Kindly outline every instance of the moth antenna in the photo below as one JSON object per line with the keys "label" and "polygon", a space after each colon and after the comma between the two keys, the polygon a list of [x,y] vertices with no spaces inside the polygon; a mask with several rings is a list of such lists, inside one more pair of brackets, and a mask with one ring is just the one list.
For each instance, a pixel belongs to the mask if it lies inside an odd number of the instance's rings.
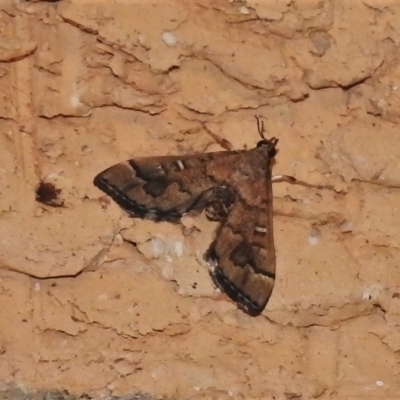
{"label": "moth antenna", "polygon": [[265,134],[265,131],[264,122],[261,118],[260,116],[255,116],[257,122],[257,126],[258,132],[260,136],[263,140],[267,140],[264,134]]}

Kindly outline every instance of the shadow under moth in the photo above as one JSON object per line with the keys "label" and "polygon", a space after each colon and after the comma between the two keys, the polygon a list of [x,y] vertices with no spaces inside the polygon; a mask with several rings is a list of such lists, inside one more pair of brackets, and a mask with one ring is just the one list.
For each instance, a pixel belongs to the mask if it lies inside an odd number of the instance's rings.
{"label": "shadow under moth", "polygon": [[278,141],[276,138],[266,139],[263,123],[256,116],[258,131],[261,139],[255,148],[249,150],[227,151],[188,155],[135,158],[115,165],[103,171],[95,177],[94,184],[108,195],[132,217],[174,223],[179,223],[183,214],[198,215],[204,210],[206,217],[210,220],[220,222],[215,238],[203,257],[210,266],[210,275],[217,286],[224,292],[244,311],[252,316],[257,316],[263,311],[271,295],[275,280],[275,252],[273,232],[273,208],[272,181],[283,181],[318,188],[322,186],[308,184],[288,176],[272,176],[272,167]]}

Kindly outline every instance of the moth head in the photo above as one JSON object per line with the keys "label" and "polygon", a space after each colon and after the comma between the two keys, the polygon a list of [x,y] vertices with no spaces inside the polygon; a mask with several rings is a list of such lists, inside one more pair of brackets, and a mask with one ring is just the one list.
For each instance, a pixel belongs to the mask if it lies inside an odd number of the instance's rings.
{"label": "moth head", "polygon": [[279,140],[273,136],[270,140],[265,137],[265,133],[264,122],[259,118],[261,117],[256,116],[258,132],[262,140],[260,140],[257,144],[257,148],[262,147],[266,154],[269,158],[273,158],[277,153],[277,151],[276,146]]}
{"label": "moth head", "polygon": [[277,153],[278,150],[276,148],[277,143],[280,140],[274,137],[270,139],[264,139],[258,142],[257,144],[257,148],[262,147],[266,154],[269,158],[274,158]]}

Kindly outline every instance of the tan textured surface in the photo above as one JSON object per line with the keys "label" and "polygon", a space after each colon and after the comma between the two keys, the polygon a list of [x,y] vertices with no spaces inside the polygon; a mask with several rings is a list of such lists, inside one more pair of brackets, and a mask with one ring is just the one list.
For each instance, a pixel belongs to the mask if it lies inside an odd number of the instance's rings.
{"label": "tan textured surface", "polygon": [[[397,125],[400,121],[400,3],[394,0],[297,0],[237,2],[221,0],[133,2],[103,1],[20,2],[3,0],[0,5],[0,238],[0,385],[18,385],[35,389],[67,389],[74,393],[121,394],[142,390],[157,396],[199,399],[283,399],[287,398],[354,399],[398,398],[400,391],[400,132]],[[186,237],[179,226],[130,219],[91,184],[95,174],[114,163],[133,157],[219,150],[205,128],[227,139],[237,148],[251,147],[258,141],[254,114],[265,116],[267,131],[280,139],[275,173],[289,174],[310,182],[335,184],[335,190],[318,191],[282,184],[274,185],[277,280],[275,290],[264,314],[256,318],[248,317],[215,291],[201,258],[217,226],[201,217],[184,223],[199,228]],[[65,207],[51,208],[35,201],[35,190],[41,180],[55,184]]]}

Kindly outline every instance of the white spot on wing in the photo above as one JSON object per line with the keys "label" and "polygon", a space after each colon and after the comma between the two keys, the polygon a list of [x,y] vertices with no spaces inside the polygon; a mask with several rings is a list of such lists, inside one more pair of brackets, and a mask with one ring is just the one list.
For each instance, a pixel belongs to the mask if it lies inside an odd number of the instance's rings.
{"label": "white spot on wing", "polygon": [[183,162],[181,160],[177,160],[177,164],[180,169],[180,170],[184,170],[185,168]]}
{"label": "white spot on wing", "polygon": [[217,260],[210,257],[206,257],[208,258],[205,260],[208,266],[211,273],[214,273],[218,265],[218,264]]}

